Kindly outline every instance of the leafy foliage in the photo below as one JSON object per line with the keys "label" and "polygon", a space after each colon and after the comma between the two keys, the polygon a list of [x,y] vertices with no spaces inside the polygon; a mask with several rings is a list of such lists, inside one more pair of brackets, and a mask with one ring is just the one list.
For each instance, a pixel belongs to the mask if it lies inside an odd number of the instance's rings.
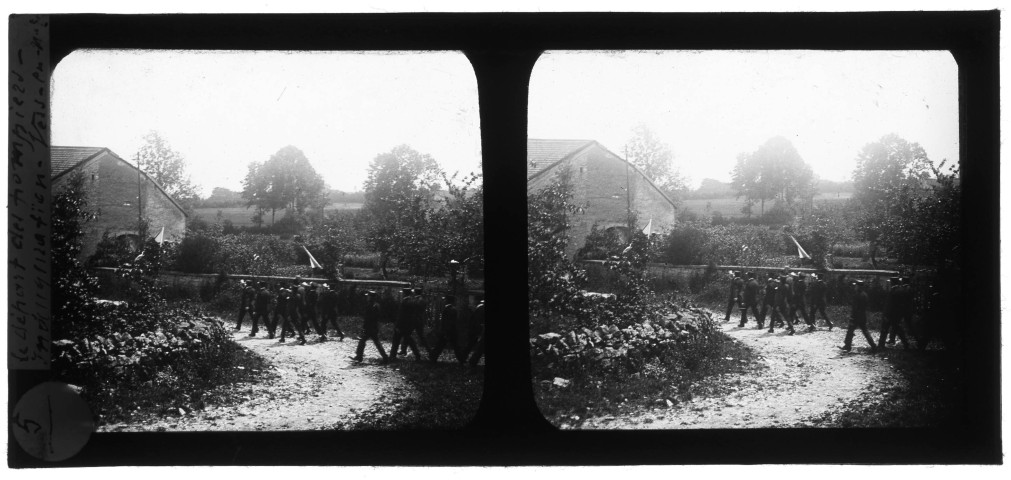
{"label": "leafy foliage", "polygon": [[426,276],[446,274],[450,260],[456,260],[465,264],[470,271],[483,271],[484,254],[483,187],[480,183],[480,174],[469,174],[459,186],[455,182],[455,177],[442,176],[448,194],[442,200],[417,213],[418,217],[412,225],[397,232],[397,241],[393,253],[399,264],[413,274]]}
{"label": "leafy foliage", "polygon": [[383,256],[382,267],[385,274],[385,265],[398,242],[398,235],[423,228],[425,221],[425,212],[430,205],[437,190],[440,171],[433,157],[418,152],[406,145],[399,145],[389,152],[378,155],[370,164],[367,180],[364,185],[365,199],[363,209],[368,219],[366,236],[372,248]]}
{"label": "leafy foliage", "polygon": [[812,169],[800,156],[790,141],[783,137],[773,137],[751,154],[743,153],[738,156],[737,162],[732,172],[732,183],[739,197],[744,196],[750,205],[757,201],[762,202],[764,214],[764,204],[766,200],[779,199],[791,206],[797,198],[810,199],[814,194],[814,178]]}
{"label": "leafy foliage", "polygon": [[77,174],[55,196],[53,217],[53,278],[54,282],[53,371],[58,378],[82,387],[82,393],[99,415],[119,419],[137,408],[164,406],[168,403],[192,404],[201,402],[203,393],[222,383],[241,379],[231,374],[230,367],[243,355],[219,321],[205,317],[197,310],[169,306],[160,296],[154,281],[161,267],[162,256],[159,244],[150,238],[143,247],[143,254],[120,266],[119,273],[131,285],[128,303],[101,302],[95,299],[98,283],[77,260],[83,236],[82,224],[93,217],[88,212],[82,175]]}
{"label": "leafy foliage", "polygon": [[655,259],[663,262],[678,265],[773,265],[781,263],[784,250],[783,233],[760,226],[731,224],[715,225],[700,221],[677,224],[663,240],[661,254]]}
{"label": "leafy foliage", "polygon": [[527,211],[528,215],[528,280],[527,284],[529,305],[532,313],[541,310],[563,312],[570,311],[579,294],[579,290],[585,282],[585,273],[569,260],[565,252],[567,241],[568,217],[581,211],[579,207],[571,203],[572,195],[571,172],[565,168],[557,172],[554,181],[542,189],[528,195]]}
{"label": "leafy foliage", "polygon": [[613,229],[600,229],[596,224],[591,227],[591,232],[587,235],[585,243],[576,254],[576,258],[582,260],[603,260],[619,254],[625,246],[621,241],[619,233]]}
{"label": "leafy foliage", "polygon": [[70,177],[64,187],[54,195],[52,218],[52,255],[51,259],[53,286],[52,292],[53,318],[53,338],[63,338],[73,331],[74,320],[80,318],[93,318],[96,307],[93,298],[98,289],[97,280],[88,274],[79,260],[84,223],[93,220],[95,216],[88,207],[83,173],[77,172]]}
{"label": "leafy foliage", "polygon": [[673,154],[669,145],[663,142],[646,125],[640,124],[633,128],[633,136],[626,145],[627,160],[638,168],[659,187],[676,201],[688,191],[687,180],[683,174],[674,166]]}
{"label": "leafy foliage", "polygon": [[857,229],[862,239],[872,242],[872,261],[875,245],[889,236],[894,236],[892,217],[898,214],[901,204],[909,202],[924,194],[931,169],[931,163],[922,147],[916,143],[911,143],[894,134],[889,134],[877,141],[865,145],[856,159],[857,165],[853,174],[854,187],[855,191],[852,200],[861,213],[857,220]]}
{"label": "leafy foliage", "polygon": [[173,198],[182,205],[189,212],[199,200],[199,187],[193,184],[186,170],[186,160],[180,153],[171,148],[167,141],[156,131],[151,131],[143,137],[144,144],[135,155],[141,169],[155,181]]}
{"label": "leafy foliage", "polygon": [[328,190],[322,176],[317,173],[303,152],[294,146],[289,145],[282,148],[265,162],[253,162],[249,164],[247,174],[243,182],[242,198],[247,201],[247,206],[255,206],[257,210],[253,217],[255,223],[262,224],[264,211],[272,211],[272,220],[277,209],[287,208],[301,215],[310,207],[321,211],[329,201]]}
{"label": "leafy foliage", "polygon": [[937,167],[930,166],[936,181],[929,182],[925,190],[916,194],[912,188],[904,188],[895,200],[894,214],[889,218],[882,233],[881,243],[887,247],[891,253],[904,263],[927,264],[943,269],[961,268],[961,258],[958,249],[961,243],[961,190],[959,180],[959,167],[951,164],[947,172],[943,171],[945,161]]}

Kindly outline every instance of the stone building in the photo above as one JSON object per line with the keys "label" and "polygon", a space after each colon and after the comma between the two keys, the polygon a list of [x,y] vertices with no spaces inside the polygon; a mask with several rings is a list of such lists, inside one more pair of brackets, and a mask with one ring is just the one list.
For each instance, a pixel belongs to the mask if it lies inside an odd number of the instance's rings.
{"label": "stone building", "polygon": [[106,232],[112,237],[128,243],[134,247],[138,244],[138,218],[142,217],[148,221],[149,235],[153,237],[164,227],[166,241],[178,241],[184,237],[187,217],[183,209],[163,188],[132,164],[124,160],[107,148],[53,146],[51,150],[53,192],[59,191],[75,174],[83,175],[88,198],[88,207],[99,214],[97,218],[84,224],[85,236],[82,248],[82,258],[87,258],[93,254],[98,243]]}
{"label": "stone building", "polygon": [[629,240],[627,220],[630,211],[637,215],[638,223],[637,228],[642,228],[652,219],[652,232],[659,233],[676,222],[675,203],[636,167],[593,140],[562,140],[527,139],[527,193],[536,191],[554,181],[557,172],[566,169],[570,172],[573,184],[573,203],[586,207],[584,214],[570,218],[569,243],[565,252],[572,257],[585,244],[585,240],[594,225],[601,229],[616,231],[624,242]]}

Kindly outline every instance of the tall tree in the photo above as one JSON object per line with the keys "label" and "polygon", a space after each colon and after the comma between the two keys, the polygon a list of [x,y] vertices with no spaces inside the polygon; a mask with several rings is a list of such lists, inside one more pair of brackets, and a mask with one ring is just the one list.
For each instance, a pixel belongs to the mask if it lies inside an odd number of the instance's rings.
{"label": "tall tree", "polygon": [[731,173],[733,186],[739,197],[744,196],[749,203],[761,202],[763,215],[765,201],[776,199],[781,200],[791,206],[798,198],[809,199],[814,195],[814,179],[813,170],[802,158],[789,140],[780,136],[770,139],[754,152],[738,154],[736,165]]}
{"label": "tall tree", "polygon": [[642,123],[633,128],[632,137],[625,146],[625,152],[628,161],[640,169],[650,179],[676,202],[680,200],[681,195],[688,190],[686,179],[674,165],[674,157],[670,146],[659,139],[652,130]]}
{"label": "tall tree", "polygon": [[281,149],[265,162],[254,162],[249,164],[246,177],[243,181],[242,197],[247,201],[247,206],[257,206],[259,216],[261,211],[271,210],[273,223],[277,209],[286,209],[302,214],[309,208],[323,208],[328,203],[327,188],[322,176],[317,173],[302,151],[290,145]]}
{"label": "tall tree", "polygon": [[933,167],[923,148],[918,143],[911,143],[895,134],[887,134],[878,141],[866,144],[857,156],[855,169],[853,173],[854,193],[852,200],[861,213],[857,221],[859,233],[863,239],[871,242],[872,262],[876,262],[874,255],[879,244],[890,231],[890,223],[898,213],[901,205],[908,204],[927,193],[930,180],[930,173]]}
{"label": "tall tree", "polygon": [[191,210],[193,206],[199,199],[199,188],[193,184],[186,170],[186,161],[182,155],[173,149],[163,137],[156,131],[151,131],[143,137],[144,143],[136,153],[134,159],[142,170],[155,181],[186,210]]}
{"label": "tall tree", "polygon": [[370,165],[367,178],[364,184],[365,198],[363,211],[368,218],[368,239],[373,248],[380,253],[383,275],[398,232],[412,229],[425,221],[425,209],[432,201],[437,190],[441,172],[435,160],[429,155],[420,153],[406,145],[399,145],[389,152],[377,155]]}

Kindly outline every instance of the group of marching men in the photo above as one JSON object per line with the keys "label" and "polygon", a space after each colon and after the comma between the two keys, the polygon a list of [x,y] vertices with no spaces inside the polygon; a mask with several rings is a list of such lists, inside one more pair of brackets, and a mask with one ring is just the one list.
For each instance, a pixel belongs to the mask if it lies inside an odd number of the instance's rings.
{"label": "group of marching men", "polygon": [[[479,297],[477,306],[470,312],[468,325],[462,325],[454,295],[445,295],[439,319],[436,344],[430,348],[425,340],[424,328],[428,318],[428,303],[421,288],[403,288],[395,319],[385,319],[377,292],[371,290],[364,292],[365,300],[362,334],[352,360],[362,363],[365,348],[369,340],[374,344],[384,363],[397,358],[398,348],[401,356],[406,356],[409,347],[418,361],[422,359],[418,344],[427,350],[429,360],[436,362],[448,345],[452,349],[458,362],[476,366],[484,354],[485,341],[484,324],[484,299]],[[293,284],[272,289],[264,282],[253,283],[243,280],[239,314],[235,330],[240,331],[247,312],[251,317],[252,324],[249,336],[256,337],[261,320],[268,333],[267,339],[273,339],[280,324],[281,328],[279,343],[284,343],[287,336],[296,337],[299,345],[306,344],[306,331],[311,325],[321,343],[327,341],[327,334],[331,325],[342,342],[345,336],[337,321],[338,293],[327,283],[304,282],[301,277],[295,277]],[[394,331],[389,357],[379,338],[379,323],[393,320]],[[461,340],[461,333],[466,333],[466,341]]]}
{"label": "group of marching men", "polygon": [[[776,326],[785,326],[790,335],[795,334],[794,323],[798,318],[797,311],[807,324],[807,331],[816,331],[815,314],[820,311],[825,320],[826,326],[831,330],[833,326],[825,311],[827,287],[823,279],[812,273],[810,283],[805,273],[792,273],[787,266],[779,275],[770,274],[763,287],[759,282],[754,272],[747,272],[745,281],[740,272],[731,272],[730,292],[725,319],[728,323],[734,306],[739,307],[741,311],[740,327],[745,327],[749,308],[754,315],[759,328],[763,328],[768,314],[772,314],[769,320],[769,333],[773,333]],[[807,307],[810,303],[810,314]]]}
{"label": "group of marching men", "polygon": [[[789,267],[784,267],[779,274],[771,273],[763,286],[759,282],[754,272],[747,272],[744,279],[741,272],[731,272],[730,291],[724,322],[728,322],[735,306],[741,309],[740,327],[746,326],[750,309],[760,329],[764,327],[767,314],[771,314],[768,333],[774,333],[776,326],[785,327],[790,336],[795,334],[794,324],[802,317],[809,333],[816,330],[816,314],[820,312],[829,330],[834,327],[826,312],[826,301],[827,285],[822,277],[813,273],[809,276],[802,272],[790,272]],[[867,309],[869,301],[866,285],[860,279],[852,283],[856,291],[852,301],[851,318],[841,350],[850,351],[855,330],[859,328],[870,345],[872,353],[885,346],[887,336],[889,345],[894,345],[896,335],[901,340],[905,349],[910,348],[905,330],[911,330],[912,318],[915,306],[914,293],[908,277],[890,277],[880,336],[876,345],[867,328]]]}

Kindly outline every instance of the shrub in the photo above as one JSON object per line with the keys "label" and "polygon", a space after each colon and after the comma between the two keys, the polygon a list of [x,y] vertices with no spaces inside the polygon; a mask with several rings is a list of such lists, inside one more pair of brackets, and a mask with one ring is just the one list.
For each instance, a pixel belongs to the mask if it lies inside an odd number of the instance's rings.
{"label": "shrub", "polygon": [[584,245],[576,254],[576,258],[582,260],[603,260],[611,257],[620,254],[626,245],[621,242],[617,232],[613,230],[601,230],[596,224],[591,227],[591,231],[588,235]]}

